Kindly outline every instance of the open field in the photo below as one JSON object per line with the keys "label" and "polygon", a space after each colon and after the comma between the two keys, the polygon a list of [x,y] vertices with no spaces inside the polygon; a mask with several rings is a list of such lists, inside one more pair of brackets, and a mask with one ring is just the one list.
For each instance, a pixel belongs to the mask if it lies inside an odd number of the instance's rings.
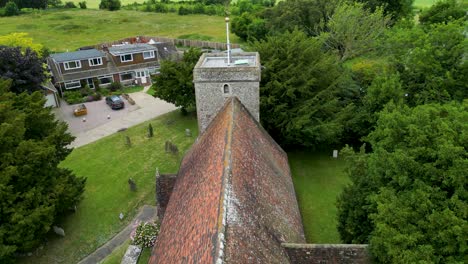
{"label": "open field", "polygon": [[[158,36],[176,38],[182,35],[195,34],[204,37],[209,37],[211,41],[225,42],[225,26],[223,17],[202,15],[192,15],[182,16],[172,13],[164,14],[122,10],[113,12],[100,10],[87,10],[76,9],[72,10],[56,10],[36,11],[16,17],[0,17],[0,36],[15,32],[25,32],[37,42],[44,45],[53,51],[58,52],[76,49],[80,47],[140,35]],[[239,41],[237,37],[232,35],[233,42]]]}
{"label": "open field", "polygon": [[426,8],[431,6],[432,5],[438,1],[436,0],[415,0],[413,4],[415,6],[413,7],[422,8]]}
{"label": "open field", "polygon": [[[78,6],[78,4],[79,2],[86,1],[87,7],[88,8],[94,9],[98,9],[100,4],[101,0],[71,0],[73,2]],[[146,1],[144,0],[120,0],[122,6],[134,3],[134,2],[138,3],[142,3]],[[61,2],[65,2],[67,1],[63,1]]]}
{"label": "open field", "polygon": [[341,192],[343,188],[349,181],[347,176],[343,173],[344,161],[339,159],[335,159],[331,157],[331,153],[328,155],[303,152],[289,152],[288,155],[297,197],[303,221],[304,229],[308,243],[340,243],[340,239],[336,227],[337,221],[336,216],[337,212],[336,205],[336,198]]}
{"label": "open field", "polygon": [[[177,172],[182,155],[190,147],[197,136],[197,123],[195,118],[182,116],[178,110],[158,118],[128,129],[124,132],[117,133],[91,144],[75,149],[61,165],[72,170],[78,176],[88,177],[83,200],[78,206],[77,212],[71,214],[58,224],[64,228],[66,234],[66,238],[60,238],[53,234],[48,237],[48,244],[43,250],[38,252],[39,256],[21,259],[19,263],[32,263],[36,264],[55,263],[75,263],[92,252],[111,238],[132,220],[139,208],[144,204],[155,205],[155,170],[158,166],[160,173],[172,173]],[[164,148],[166,140],[170,140],[178,146],[180,152],[178,156],[165,153]],[[128,178],[133,178],[137,186],[137,192],[130,192],[128,182]],[[147,138],[147,128],[150,121],[154,129],[154,138]],[[185,137],[185,128],[193,130],[193,137]],[[126,146],[125,141],[126,134],[131,138],[132,147]],[[126,216],[122,222],[118,217],[121,211]]]}

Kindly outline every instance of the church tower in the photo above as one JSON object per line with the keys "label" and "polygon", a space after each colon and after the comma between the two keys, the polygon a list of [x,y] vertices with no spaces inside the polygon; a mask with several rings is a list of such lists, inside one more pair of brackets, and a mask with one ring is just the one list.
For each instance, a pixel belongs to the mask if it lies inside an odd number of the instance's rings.
{"label": "church tower", "polygon": [[229,97],[236,96],[249,111],[256,120],[259,121],[259,87],[261,72],[259,54],[255,52],[249,52],[237,53],[231,56],[229,49],[227,53],[206,53],[201,56],[193,71],[199,131],[200,135],[207,127],[224,104],[225,100]]}

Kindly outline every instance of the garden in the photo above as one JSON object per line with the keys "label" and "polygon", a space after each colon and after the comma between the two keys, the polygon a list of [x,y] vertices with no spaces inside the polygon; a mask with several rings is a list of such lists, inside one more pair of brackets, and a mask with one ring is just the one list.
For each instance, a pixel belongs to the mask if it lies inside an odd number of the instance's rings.
{"label": "garden", "polygon": [[94,84],[96,88],[94,90],[90,88],[86,85],[80,89],[70,91],[66,91],[63,93],[63,97],[66,102],[71,105],[74,104],[78,104],[87,102],[98,101],[102,99],[102,97],[113,95],[122,95],[130,101],[128,94],[131,93],[142,91],[144,87],[135,85],[131,86],[123,86],[119,83],[114,82],[105,88],[101,88],[96,81]]}

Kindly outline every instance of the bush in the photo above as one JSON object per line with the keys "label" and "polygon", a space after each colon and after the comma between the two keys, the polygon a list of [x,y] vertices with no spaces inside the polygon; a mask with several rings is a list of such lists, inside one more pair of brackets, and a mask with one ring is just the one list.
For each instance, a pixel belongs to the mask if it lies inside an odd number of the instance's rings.
{"label": "bush", "polygon": [[75,104],[82,103],[86,100],[83,100],[83,97],[80,91],[67,91],[63,93],[63,96],[65,100],[68,104]]}
{"label": "bush", "polygon": [[62,5],[62,4],[61,0],[48,0],[47,3],[50,6],[57,8],[57,7],[61,7]]}
{"label": "bush", "polygon": [[76,4],[75,6],[74,2],[68,1],[70,2],[66,2],[64,6],[64,8],[76,8]]}
{"label": "bush", "polygon": [[143,247],[150,248],[154,246],[155,242],[160,230],[160,226],[158,223],[144,222],[145,223],[140,223],[136,229],[135,234],[132,238],[133,241],[132,244],[137,245]]}
{"label": "bush", "polygon": [[99,9],[106,9],[110,11],[115,11],[120,9],[121,5],[121,4],[120,0],[101,0],[99,7]]}
{"label": "bush", "polygon": [[78,3],[80,8],[83,9],[87,9],[87,6],[86,1],[82,1],[84,2],[80,2]]}
{"label": "bush", "polygon": [[122,84],[118,82],[113,82],[109,85],[108,89],[109,87],[110,91],[114,92],[120,90],[124,89],[123,88]]}
{"label": "bush", "polygon": [[11,1],[5,5],[4,15],[7,16],[16,16],[20,13],[18,8],[15,2]]}
{"label": "bush", "polygon": [[185,7],[181,6],[180,6],[178,10],[178,15],[187,15],[191,13],[190,11],[191,10]]}

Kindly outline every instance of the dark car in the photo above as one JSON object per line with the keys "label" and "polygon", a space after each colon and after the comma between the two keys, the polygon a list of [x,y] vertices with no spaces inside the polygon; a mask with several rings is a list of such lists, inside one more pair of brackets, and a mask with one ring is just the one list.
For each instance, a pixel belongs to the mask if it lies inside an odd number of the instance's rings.
{"label": "dark car", "polygon": [[106,97],[106,103],[113,109],[119,109],[124,108],[124,103],[122,99],[119,96],[115,95],[111,95],[113,96]]}

